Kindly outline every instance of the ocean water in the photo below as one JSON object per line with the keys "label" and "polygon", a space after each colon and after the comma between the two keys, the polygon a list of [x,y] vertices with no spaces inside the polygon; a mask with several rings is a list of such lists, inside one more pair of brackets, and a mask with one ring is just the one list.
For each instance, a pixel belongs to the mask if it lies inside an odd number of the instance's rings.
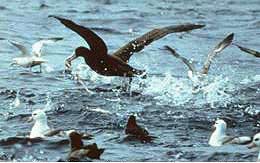
{"label": "ocean water", "polygon": [[[47,108],[47,112],[49,124],[52,128],[69,129],[75,129],[88,132],[94,135],[95,139],[84,143],[96,142],[100,147],[107,148],[101,157],[101,161],[255,161],[258,153],[244,146],[229,145],[217,148],[208,146],[208,140],[211,133],[211,126],[216,118],[224,118],[228,124],[228,134],[235,135],[246,135],[251,136],[260,131],[260,79],[259,68],[260,60],[242,52],[237,48],[233,46],[228,47],[216,58],[211,66],[208,78],[209,82],[199,94],[191,94],[192,84],[187,75],[187,68],[177,59],[173,57],[163,49],[164,44],[175,48],[181,54],[192,61],[198,70],[202,67],[207,55],[216,44],[229,33],[234,32],[235,36],[234,42],[251,48],[260,50],[260,0],[221,0],[217,1],[199,0],[182,1],[178,0],[141,0],[137,1],[113,0],[82,0],[66,2],[61,0],[41,0],[37,1],[29,0],[1,0],[0,7],[0,75],[0,160],[33,161],[55,161],[66,158],[69,148],[69,144],[51,140],[46,140],[29,144],[23,141],[17,141],[5,144],[3,140],[9,137],[29,134],[33,123],[26,122],[33,110],[40,108]],[[73,62],[73,73],[78,74],[84,83],[80,84],[69,76],[64,74],[64,60],[71,55],[76,47],[83,45],[87,46],[83,39],[53,18],[48,18],[48,15],[55,15],[67,18],[92,29],[104,39],[111,53],[119,48],[129,41],[155,28],[186,23],[195,23],[206,24],[205,28],[181,34],[171,34],[153,43],[141,52],[133,55],[129,64],[137,68],[146,70],[148,75],[147,79],[134,78],[130,95],[119,91],[116,87],[121,85],[123,79],[118,77],[102,77],[91,70],[84,63],[83,58]],[[13,57],[20,56],[20,52],[6,40],[12,40],[22,43],[30,49],[31,45],[40,39],[51,37],[63,37],[64,39],[54,44],[43,46],[43,58],[49,61],[43,65],[43,73],[38,73],[38,67],[33,68],[32,72],[25,68],[10,65]],[[124,141],[124,129],[127,119],[130,114],[136,115],[139,124],[147,128],[150,134],[157,137],[152,143],[128,142]]]}

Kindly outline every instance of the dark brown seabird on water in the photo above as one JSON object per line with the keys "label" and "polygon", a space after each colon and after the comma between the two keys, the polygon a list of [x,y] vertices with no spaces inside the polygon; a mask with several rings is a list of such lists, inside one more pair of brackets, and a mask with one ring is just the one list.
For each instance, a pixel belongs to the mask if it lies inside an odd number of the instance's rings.
{"label": "dark brown seabird on water", "polygon": [[105,149],[101,148],[98,148],[96,143],[91,144],[87,145],[84,145],[82,140],[82,136],[78,133],[74,131],[73,131],[69,134],[71,150],[68,156],[67,160],[70,161],[80,161],[84,160],[84,158],[96,159],[100,159],[100,155],[104,152]]}
{"label": "dark brown seabird on water", "polygon": [[136,121],[136,117],[133,115],[131,115],[128,120],[125,131],[125,134],[129,135],[130,137],[134,137],[134,138],[139,140],[143,142],[151,142],[153,138],[155,138],[154,136],[150,136],[148,131],[145,129],[139,126]]}
{"label": "dark brown seabird on water", "polygon": [[90,29],[77,24],[70,20],[55,16],[49,16],[57,19],[64,25],[68,28],[80,35],[89,45],[89,49],[85,47],[80,47],[76,48],[75,53],[67,59],[65,64],[67,68],[71,68],[71,61],[79,57],[83,57],[86,63],[90,68],[96,72],[101,75],[108,76],[113,76],[132,77],[136,76],[141,75],[146,71],[142,70],[139,70],[128,65],[128,62],[131,56],[136,52],[140,52],[144,47],[148,45],[154,41],[159,39],[171,33],[184,32],[204,27],[204,25],[188,24],[181,25],[171,26],[155,29],[154,29],[132,41],[131,41],[119,49],[111,55],[108,54],[108,50],[106,45],[104,41],[94,32]]}

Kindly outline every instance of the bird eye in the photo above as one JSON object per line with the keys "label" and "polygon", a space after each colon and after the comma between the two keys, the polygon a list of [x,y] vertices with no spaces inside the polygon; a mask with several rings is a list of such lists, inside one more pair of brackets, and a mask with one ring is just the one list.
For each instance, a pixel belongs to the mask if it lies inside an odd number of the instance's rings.
{"label": "bird eye", "polygon": [[253,141],[259,141],[259,138],[257,138]]}
{"label": "bird eye", "polygon": [[34,116],[38,114],[34,113],[32,115]]}

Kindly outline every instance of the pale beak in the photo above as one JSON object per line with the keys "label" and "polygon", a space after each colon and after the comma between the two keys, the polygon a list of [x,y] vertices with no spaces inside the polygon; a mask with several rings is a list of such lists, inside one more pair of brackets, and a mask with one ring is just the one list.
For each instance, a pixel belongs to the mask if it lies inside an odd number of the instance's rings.
{"label": "pale beak", "polygon": [[28,123],[32,122],[33,120],[32,116],[31,118],[30,116],[27,120]]}
{"label": "pale beak", "polygon": [[214,126],[213,124],[211,128],[213,132],[216,130],[215,124]]}
{"label": "pale beak", "polygon": [[255,143],[252,142],[246,146],[250,149],[257,147]]}
{"label": "pale beak", "polygon": [[65,61],[65,70],[71,70],[71,62],[78,57],[74,54],[72,54],[72,55],[68,57]]}
{"label": "pale beak", "polygon": [[16,62],[12,62],[9,66],[13,66],[18,65]]}

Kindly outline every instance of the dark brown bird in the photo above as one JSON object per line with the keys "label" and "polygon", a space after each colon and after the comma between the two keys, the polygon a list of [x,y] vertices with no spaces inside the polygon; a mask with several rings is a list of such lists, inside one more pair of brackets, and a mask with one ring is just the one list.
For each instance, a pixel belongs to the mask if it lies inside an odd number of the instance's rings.
{"label": "dark brown bird", "polygon": [[71,66],[71,61],[79,57],[84,57],[86,64],[90,66],[90,68],[96,72],[101,75],[108,76],[113,76],[132,77],[138,75],[142,75],[144,72],[144,70],[139,70],[128,65],[128,62],[131,56],[136,52],[140,52],[144,47],[148,45],[154,41],[159,39],[167,35],[167,34],[179,32],[184,32],[204,27],[204,25],[188,24],[174,26],[170,26],[162,28],[155,29],[128,43],[119,49],[111,55],[108,55],[108,50],[106,45],[104,41],[94,32],[88,28],[79,25],[70,20],[51,15],[49,16],[57,19],[64,25],[81,36],[89,44],[89,49],[85,47],[79,47],[75,49],[75,54],[66,59],[65,65],[69,70]]}
{"label": "dark brown bird", "polygon": [[82,136],[78,133],[74,131],[73,131],[69,134],[71,150],[68,156],[68,161],[79,161],[87,157],[87,158],[96,159],[100,159],[100,155],[104,152],[105,149],[101,148],[98,148],[96,143],[91,144],[87,145],[84,146],[82,139]]}
{"label": "dark brown bird", "polygon": [[154,138],[156,137],[154,137],[149,135],[149,132],[145,129],[141,127],[136,123],[136,119],[134,115],[131,115],[128,120],[125,131],[125,135],[126,134],[130,136],[132,136],[137,139],[142,141],[143,142],[149,142]]}

